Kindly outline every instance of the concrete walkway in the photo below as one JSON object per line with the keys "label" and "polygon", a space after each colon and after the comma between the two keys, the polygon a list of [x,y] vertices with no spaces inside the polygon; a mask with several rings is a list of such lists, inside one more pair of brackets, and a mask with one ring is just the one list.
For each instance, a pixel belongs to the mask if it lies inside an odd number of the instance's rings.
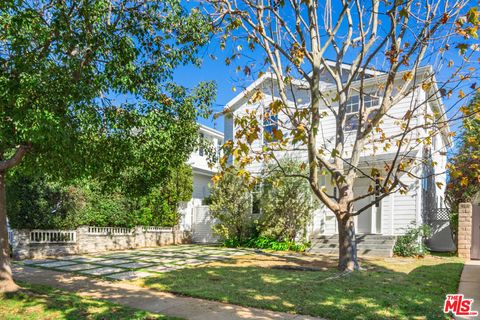
{"label": "concrete walkway", "polygon": [[177,296],[173,294],[151,290],[137,286],[94,278],[67,273],[24,266],[14,265],[14,279],[34,284],[45,285],[75,293],[81,295],[106,300],[131,307],[165,315],[197,320],[206,319],[212,320],[221,319],[259,319],[263,320],[276,319],[314,320],[320,318],[269,311],[255,308],[250,308],[193,298]]}
{"label": "concrete walkway", "polygon": [[[480,315],[480,260],[471,260],[466,262],[464,267],[462,273],[459,286],[458,293],[464,294],[465,298],[473,298],[474,300],[473,311],[478,311]],[[465,317],[457,317],[457,319],[472,319],[472,317],[467,318]]]}

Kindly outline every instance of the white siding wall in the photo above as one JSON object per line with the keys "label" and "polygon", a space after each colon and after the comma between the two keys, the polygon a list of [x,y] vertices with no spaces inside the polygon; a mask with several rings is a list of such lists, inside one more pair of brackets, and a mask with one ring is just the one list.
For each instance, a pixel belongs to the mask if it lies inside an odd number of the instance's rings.
{"label": "white siding wall", "polygon": [[[192,165],[193,173],[193,189],[192,198],[190,201],[181,203],[180,208],[181,217],[180,226],[181,230],[192,231],[194,217],[193,212],[196,207],[202,206],[202,200],[210,195],[210,185],[212,177],[218,169],[218,165],[210,168],[205,151],[201,156],[199,150],[195,150],[191,155],[188,164]],[[208,140],[216,147],[224,143],[222,133],[210,128],[204,126],[200,126],[199,131],[199,135],[202,134],[204,139]],[[230,129],[230,134],[232,134]]]}
{"label": "white siding wall", "polygon": [[209,176],[202,174],[196,173],[194,169],[193,180],[193,193],[192,198],[194,199],[198,199],[202,200],[210,195],[210,189],[209,185],[211,182],[211,176]]}
{"label": "white siding wall", "polygon": [[[440,184],[439,186],[435,186],[436,190],[437,200],[437,207],[445,207],[444,201],[445,197],[445,191],[447,182],[445,173],[446,171],[447,157],[446,155],[449,147],[448,142],[443,135],[436,135],[433,139],[431,147],[433,148],[431,153],[432,157],[432,161],[436,163],[434,167],[435,177],[435,182]],[[428,106],[431,108],[431,105]]]}
{"label": "white siding wall", "polygon": [[[402,119],[409,110],[415,105],[417,100],[420,101],[424,98],[424,94],[420,90],[415,93],[405,98],[393,107],[384,118],[382,128],[386,136],[389,137],[402,132],[398,119]],[[327,150],[332,151],[334,147],[334,140],[336,128],[335,118],[331,112],[327,107],[323,107],[320,112],[326,112],[327,116],[321,119],[319,137],[317,141],[319,147]],[[278,97],[272,96],[271,91],[266,85],[262,87],[266,97],[260,102],[250,105],[246,99],[239,103],[241,105],[234,112],[234,117],[239,118],[246,115],[247,111],[256,110],[259,122],[262,123],[261,116],[272,100]],[[396,151],[395,143],[387,150],[383,150],[384,144],[376,143],[377,144],[369,143],[361,155],[366,157],[392,153]],[[417,143],[417,139],[421,137],[422,131],[414,131],[404,139],[412,142],[402,145],[402,152],[408,152],[413,149],[417,150],[423,147]],[[227,139],[234,139],[234,134],[235,130],[232,118],[227,116],[225,119],[225,127]],[[355,132],[346,132],[347,141],[345,145],[345,152],[344,157],[349,157],[353,145]],[[297,99],[298,105],[308,105],[309,98],[305,90],[301,90],[294,93]],[[420,123],[421,119],[421,110],[417,110],[413,115],[410,125],[414,126]],[[257,150],[262,147],[263,142],[259,139],[253,143],[252,148]],[[279,114],[279,120],[289,125],[287,114]],[[258,166],[253,166],[248,169],[254,171],[258,171]],[[298,152],[294,157],[306,158],[306,154],[298,155]],[[379,137],[381,133],[377,133],[375,138]],[[285,129],[284,135],[288,134]],[[261,133],[262,138],[264,133]]]}
{"label": "white siding wall", "polygon": [[410,186],[410,190],[406,194],[396,193],[394,197],[394,205],[393,210],[389,210],[393,216],[393,234],[396,235],[405,233],[406,229],[412,222],[417,224],[417,215],[421,209],[421,202],[417,201],[417,197],[421,197],[420,181],[414,178],[403,177],[403,182]]}
{"label": "white siding wall", "polygon": [[[188,162],[194,169],[196,168],[213,172],[217,170],[219,166],[215,165],[212,167],[208,160],[207,154],[205,150],[203,150],[203,154],[198,148],[190,156]],[[201,126],[199,130],[199,139],[200,135],[204,137],[202,138],[210,143],[216,148],[223,145],[224,140],[223,135],[215,130]]]}
{"label": "white siding wall", "polygon": [[[406,195],[398,193],[383,199],[381,208],[382,214],[381,229],[383,234],[402,234],[412,221],[418,223],[421,216],[422,202],[420,183],[416,178],[406,176],[401,179],[411,187]],[[403,132],[398,121],[404,118],[405,114],[427,98],[422,90],[418,90],[395,105],[384,119],[382,126],[383,131],[387,137]],[[326,111],[328,115],[321,120],[320,132],[318,141],[319,147],[332,151],[333,147],[336,126],[335,119],[327,107],[321,111]],[[264,108],[268,106],[272,100],[271,90],[267,84],[260,87],[266,95],[263,101],[255,104],[249,104],[246,98],[242,100],[233,112],[234,117],[243,117],[248,110],[257,110],[257,116],[262,124],[260,118],[263,113]],[[336,233],[336,219],[331,213],[327,213],[323,210],[319,210],[313,223],[314,229],[322,230],[326,234]],[[401,150],[406,153],[420,157],[422,153],[423,145],[421,137],[426,133],[418,129],[407,136],[408,143],[404,144]],[[383,150],[384,144],[375,145],[371,143],[367,145],[362,155],[373,160],[382,155],[392,154],[397,150],[393,141],[392,146],[389,150]],[[438,163],[434,170],[439,174],[445,171],[446,157],[439,153],[440,149],[445,150],[445,138],[437,138],[433,152],[434,161]],[[225,136],[229,139],[234,139],[234,121],[231,117],[225,116]],[[427,106],[416,110],[412,115],[411,126],[419,125],[424,121],[423,112]],[[304,89],[294,93],[298,104],[308,104],[309,97]],[[343,156],[347,158],[353,145],[354,134],[352,131],[345,147],[346,152]],[[253,172],[261,172],[262,163],[256,163],[247,168]],[[306,159],[306,153],[292,152],[289,156],[301,159]],[[254,143],[253,148],[261,148],[263,143],[261,140]],[[445,184],[445,174],[439,176],[436,180]],[[436,193],[443,198],[444,187]],[[286,121],[286,115],[279,115],[280,120]],[[421,168],[417,168],[416,174],[422,176]],[[274,92],[274,99],[277,93]]]}
{"label": "white siding wall", "polygon": [[[375,210],[381,210],[381,233],[385,235],[395,235],[404,234],[408,226],[413,222],[417,222],[417,216],[419,213],[419,206],[421,204],[416,197],[421,197],[420,186],[420,182],[416,179],[405,176],[401,178],[403,182],[411,186],[411,187],[406,194],[395,193],[383,199],[380,205],[381,207]],[[334,214],[327,209],[318,211],[319,216],[323,217],[323,228],[324,234],[335,234],[337,231],[337,222]],[[364,212],[359,215],[365,214],[369,214],[368,212]]]}

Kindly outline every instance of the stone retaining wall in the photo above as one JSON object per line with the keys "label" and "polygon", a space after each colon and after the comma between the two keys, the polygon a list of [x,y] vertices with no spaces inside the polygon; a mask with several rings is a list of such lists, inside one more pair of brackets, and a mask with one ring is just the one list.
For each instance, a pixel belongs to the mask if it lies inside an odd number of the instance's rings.
{"label": "stone retaining wall", "polygon": [[191,237],[189,232],[181,231],[177,229],[149,231],[138,225],[128,233],[122,234],[114,234],[110,233],[100,234],[93,234],[88,232],[88,227],[79,227],[76,231],[76,243],[32,243],[30,240],[30,230],[13,230],[13,238],[12,251],[14,259],[22,259],[41,258],[74,254],[83,254],[100,252],[114,250],[121,250],[137,248],[154,247],[175,244],[191,243]]}

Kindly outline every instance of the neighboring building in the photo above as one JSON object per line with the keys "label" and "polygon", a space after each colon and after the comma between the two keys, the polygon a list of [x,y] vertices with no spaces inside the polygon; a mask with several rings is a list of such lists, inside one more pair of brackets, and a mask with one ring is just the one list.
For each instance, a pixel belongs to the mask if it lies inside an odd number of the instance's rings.
{"label": "neighboring building", "polygon": [[[198,147],[191,155],[188,164],[192,166],[193,172],[193,189],[192,202],[196,205],[201,205],[204,199],[210,195],[209,186],[212,177],[218,170],[218,160],[220,156],[221,148],[224,142],[224,137],[222,132],[200,124],[199,131],[199,139],[205,142],[206,147],[202,146]],[[216,160],[214,166],[210,166],[209,160]],[[209,157],[213,157],[215,159],[209,159]]]}
{"label": "neighboring building", "polygon": [[[417,142],[402,150],[403,157],[416,158],[430,158],[437,163],[433,166],[418,166],[415,170],[415,176],[428,177],[432,172],[437,173],[429,178],[420,180],[405,174],[400,180],[410,187],[406,194],[394,193],[383,199],[378,207],[374,206],[356,217],[357,234],[373,234],[389,236],[401,235],[412,222],[419,225],[425,222],[425,216],[432,210],[444,206],[446,152],[452,142],[448,126],[445,126],[439,135],[435,137],[431,144],[427,144],[422,141],[427,133],[422,129],[414,130],[408,134],[409,139]],[[265,74],[229,102],[224,109],[225,119],[225,140],[235,139],[235,128],[233,119],[242,115],[248,110],[256,109],[259,116],[263,115],[273,98],[279,98],[272,81],[273,75]],[[388,137],[401,132],[397,122],[403,118],[408,111],[412,110],[412,125],[420,125],[426,121],[424,115],[434,113],[445,117],[445,111],[440,96],[417,88],[407,97],[396,104],[387,114],[381,127]],[[333,213],[322,205],[315,213],[310,230],[311,234],[332,235],[337,234],[337,222]],[[395,156],[394,148],[386,150],[368,145],[359,166],[366,171],[372,168],[383,169],[385,164]],[[326,117],[322,118],[318,147],[331,151],[335,138],[336,119],[325,105],[321,111],[326,113]],[[374,95],[375,87],[382,83],[387,75],[377,71],[365,70],[370,78],[364,81],[364,92],[371,92],[371,95],[365,95],[365,104],[369,103],[372,107],[379,104],[380,98]],[[292,80],[293,92],[288,99],[296,100],[296,106],[309,105],[308,87],[304,81]],[[351,117],[346,119],[352,119],[350,128],[347,124],[346,138],[353,141],[356,130],[354,113],[358,111],[358,94],[350,96]],[[336,87],[325,71],[321,84],[321,90],[326,93],[331,92],[335,97]],[[358,194],[365,193],[371,184],[370,180],[358,178],[354,189]],[[307,159],[306,152],[300,151],[283,152],[285,156],[301,159]],[[265,93],[261,102],[249,103],[252,94],[259,90]],[[417,70],[417,77],[431,77],[432,71],[429,66]],[[276,119],[259,119],[264,125],[263,130],[270,130]],[[256,163],[247,168],[254,173],[260,173],[263,163]],[[323,181],[330,195],[334,192],[328,178]],[[358,208],[371,199],[364,199],[355,204]],[[253,148],[262,148],[264,141],[254,143]],[[358,88],[360,80],[351,85]],[[287,115],[278,114],[279,119]],[[399,81],[403,81],[400,74]],[[431,87],[433,93],[435,85]]]}
{"label": "neighboring building", "polygon": [[[213,242],[211,231],[211,224],[206,222],[208,212],[205,206],[205,199],[209,197],[210,193],[210,189],[211,179],[218,170],[218,160],[221,155],[221,147],[224,142],[223,134],[219,131],[203,125],[199,125],[199,146],[191,155],[187,163],[193,168],[193,190],[192,199],[188,202],[182,204],[182,217],[180,227],[183,230],[193,231],[195,228],[194,240],[197,242]],[[212,167],[212,162],[216,163]]]}

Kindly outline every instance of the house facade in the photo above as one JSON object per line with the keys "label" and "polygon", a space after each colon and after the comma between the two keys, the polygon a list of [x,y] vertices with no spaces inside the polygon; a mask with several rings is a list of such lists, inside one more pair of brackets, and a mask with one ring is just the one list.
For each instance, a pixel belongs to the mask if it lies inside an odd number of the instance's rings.
{"label": "house facade", "polygon": [[[363,150],[358,169],[369,173],[373,168],[381,170],[395,157],[399,155],[404,159],[423,159],[430,164],[417,165],[410,170],[410,174],[404,174],[400,177],[402,183],[408,187],[406,193],[397,192],[388,196],[356,217],[356,234],[393,236],[402,235],[412,223],[418,226],[426,222],[429,212],[438,208],[444,207],[446,153],[452,142],[448,125],[443,126],[437,135],[429,138],[428,130],[421,127],[429,120],[427,115],[434,114],[441,118],[441,122],[446,123],[446,114],[441,98],[436,92],[435,84],[430,88],[412,88],[411,92],[392,107],[384,117],[380,126],[384,135],[394,137],[402,133],[401,122],[408,114],[411,119],[411,126],[419,128],[407,133],[408,143],[401,147],[397,155],[395,148],[385,148],[373,139]],[[264,74],[227,104],[224,110],[225,120],[225,140],[235,140],[236,127],[234,119],[241,117],[254,109],[260,118],[267,113],[270,103],[280,97],[272,74]],[[345,156],[348,160],[355,138],[359,99],[358,92],[361,81],[356,81],[352,85],[344,130],[346,143]],[[309,230],[310,235],[337,235],[337,222],[333,212],[321,204],[315,212]],[[331,108],[324,105],[320,111],[325,116],[321,119],[318,140],[318,149],[332,150],[335,141],[336,121]],[[378,87],[384,83],[387,75],[377,71],[365,70],[371,75],[363,82],[363,92],[370,93],[363,97],[366,108],[378,106],[381,98],[375,94]],[[294,80],[288,97],[292,106],[299,109],[308,107],[310,98],[307,84],[300,80]],[[320,87],[325,96],[336,96],[336,88],[332,78],[324,71]],[[372,180],[359,174],[354,187],[354,194],[366,194],[372,187]],[[275,119],[259,119],[259,123],[263,124],[262,131],[271,131],[276,122],[288,125],[288,116],[280,112]],[[293,158],[306,162],[308,153],[297,148],[290,150],[283,150],[276,153],[277,158],[286,157]],[[417,70],[416,77],[422,78],[433,77],[431,67],[424,67]],[[259,174],[266,163],[256,162],[247,167],[254,174]],[[336,194],[328,176],[321,177],[328,194]],[[371,196],[355,202],[354,207],[359,208],[372,201]],[[259,150],[267,141],[260,140],[253,143],[252,150]],[[263,93],[261,100],[253,102],[252,96],[259,91]],[[401,73],[397,82],[400,87],[403,81]],[[348,73],[348,65],[344,69]]]}
{"label": "house facade", "polygon": [[221,147],[224,142],[224,136],[222,132],[206,126],[199,124],[198,135],[199,145],[190,156],[187,162],[192,168],[193,174],[193,191],[191,200],[181,204],[180,213],[181,211],[180,229],[192,232],[193,242],[215,242],[211,229],[212,224],[205,201],[210,195],[210,187],[212,176],[218,172],[218,160],[221,155]]}

